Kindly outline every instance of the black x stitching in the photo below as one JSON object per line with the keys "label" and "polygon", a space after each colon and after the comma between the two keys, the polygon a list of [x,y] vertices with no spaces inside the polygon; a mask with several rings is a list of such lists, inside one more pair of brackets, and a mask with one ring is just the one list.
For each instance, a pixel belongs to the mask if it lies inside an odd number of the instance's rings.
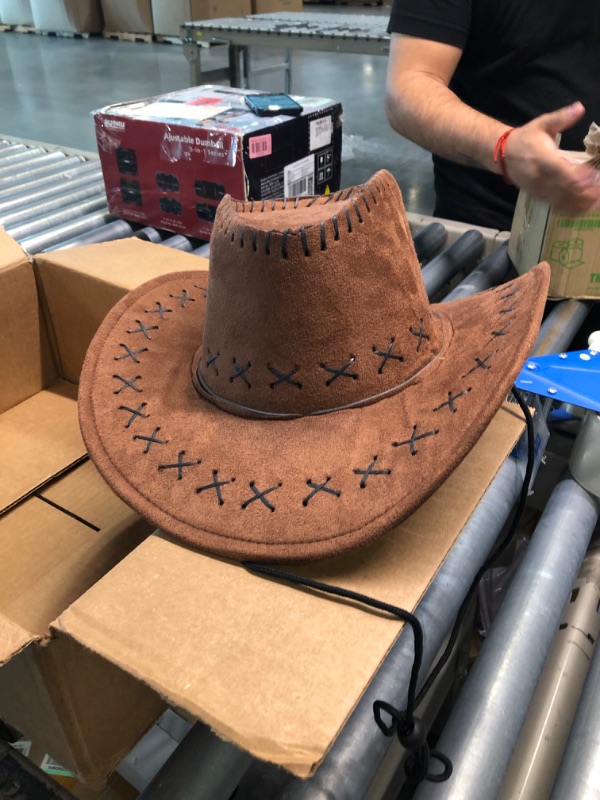
{"label": "black x stitching", "polygon": [[495,351],[487,355],[483,360],[478,357],[474,359],[476,363],[462,378],[466,377],[476,370],[480,369],[487,370],[491,369],[491,366],[487,362],[492,358],[496,351]]}
{"label": "black x stitching", "polygon": [[135,409],[125,406],[119,406],[117,410],[125,410],[131,413],[131,417],[125,425],[124,428],[129,428],[130,426],[137,417],[144,418],[144,419],[149,417],[149,414],[142,413],[142,409],[148,404],[143,402]]}
{"label": "black x stitching", "polygon": [[302,500],[302,504],[305,508],[312,498],[321,491],[338,497],[341,495],[341,491],[335,490],[327,485],[331,479],[329,475],[322,483],[313,482],[312,479],[308,479],[305,483],[313,490]]}
{"label": "black x stitching", "polygon": [[219,357],[221,353],[211,354],[209,349],[207,347],[207,361],[206,363],[207,367],[212,367],[217,375],[220,373],[216,365],[216,361]]}
{"label": "black x stitching", "polygon": [[201,460],[189,461],[183,462],[183,457],[186,451],[179,451],[177,459],[177,463],[173,464],[169,464],[159,465],[158,468],[159,471],[169,469],[177,469],[178,480],[181,480],[183,477],[183,469],[189,467],[195,466],[201,463]]}
{"label": "black x stitching", "polygon": [[497,330],[492,331],[490,340],[485,344],[488,344],[494,340],[495,338],[505,336],[507,330],[511,324],[509,320],[503,327]]}
{"label": "black x stitching", "polygon": [[219,505],[223,506],[224,502],[222,495],[221,487],[231,483],[235,482],[235,477],[233,477],[229,480],[218,480],[218,470],[213,470],[212,472],[213,482],[197,488],[196,491],[196,495],[206,490],[215,488],[215,490]]}
{"label": "black x stitching", "polygon": [[409,439],[401,441],[392,442],[392,447],[399,447],[405,445],[409,445],[410,454],[413,456],[418,452],[415,446],[415,443],[420,440],[439,434],[439,429],[430,430],[417,435],[417,425],[413,425],[412,433]]}
{"label": "black x stitching", "polygon": [[355,357],[353,355],[342,367],[338,369],[330,366],[324,363],[320,364],[321,368],[333,375],[324,383],[328,386],[332,384],[338,377],[345,377],[353,379],[358,379],[358,374],[348,372],[349,369],[355,361]]}
{"label": "black x stitching", "polygon": [[297,368],[292,369],[286,373],[282,373],[270,365],[267,365],[270,372],[275,376],[276,380],[270,383],[270,388],[272,389],[282,383],[287,383],[300,389],[301,389],[303,384],[290,378],[298,372]]}
{"label": "black x stitching", "polygon": [[167,441],[158,439],[157,435],[160,430],[160,427],[156,427],[150,436],[136,435],[132,438],[135,440],[142,440],[147,442],[146,446],[143,452],[148,453],[150,449],[153,444],[160,444],[162,445],[167,443]]}
{"label": "black x stitching", "polygon": [[404,360],[403,356],[393,354],[392,352],[393,346],[394,348],[395,339],[392,337],[386,351],[385,352],[377,350],[376,346],[373,346],[372,350],[375,355],[381,357],[382,359],[381,363],[378,369],[378,374],[381,374],[387,362],[391,358],[400,361]]}
{"label": "black x stitching", "polygon": [[206,287],[203,287],[199,285],[195,285],[194,283],[194,288],[200,289],[203,293],[204,291],[204,297],[206,300],[207,295],[207,291]]}
{"label": "black x stitching", "polygon": [[437,411],[441,409],[447,405],[451,413],[455,413],[457,409],[454,404],[455,400],[471,391],[471,387],[470,387],[454,395],[450,392],[448,392],[448,400],[447,400],[438,406],[433,409],[433,411]]}
{"label": "black x stitching", "polygon": [[135,363],[140,363],[140,359],[136,357],[140,353],[149,351],[147,347],[134,350],[131,349],[125,344],[118,345],[124,348],[126,352],[122,355],[114,358],[117,360],[122,360],[127,358],[131,358]]}
{"label": "black x stitching", "polygon": [[513,302],[509,307],[504,309],[500,309],[499,312],[501,314],[505,314],[510,313],[515,310],[518,304],[517,302]]}
{"label": "black x stitching", "polygon": [[[519,288],[517,287],[512,289],[512,291],[510,291],[503,295],[501,295],[501,299],[504,300],[508,299],[518,294],[519,290]],[[506,287],[509,288],[511,287]]]}
{"label": "black x stitching", "polygon": [[276,490],[282,486],[281,482],[274,486],[261,491],[256,488],[254,480],[249,484],[254,496],[245,501],[241,504],[241,508],[245,509],[252,503],[257,500],[260,500],[262,504],[266,506],[271,512],[275,511],[275,507],[266,499],[266,495]]}
{"label": "black x stitching", "polygon": [[165,308],[158,300],[156,303],[157,308],[153,309],[145,310],[145,313],[158,313],[161,320],[165,318],[165,314],[172,313],[172,309]]}
{"label": "black x stitching", "polygon": [[144,337],[149,340],[152,338],[148,335],[148,331],[158,329],[158,325],[146,326],[139,320],[135,320],[139,326],[138,328],[127,332],[129,334],[143,333]]}
{"label": "black x stitching", "polygon": [[412,326],[409,327],[409,331],[413,336],[417,336],[419,340],[417,344],[417,352],[419,352],[422,343],[424,339],[429,340],[430,336],[424,333],[423,319],[421,319],[419,323],[419,330],[417,331],[413,330]]}
{"label": "black x stitching", "polygon": [[354,474],[362,476],[360,483],[360,488],[366,488],[367,479],[372,475],[391,475],[391,469],[384,469],[378,470],[374,469],[375,465],[377,461],[377,455],[373,456],[373,460],[370,464],[365,470],[355,469],[353,470]]}
{"label": "black x stitching", "polygon": [[113,391],[114,394],[119,394],[128,388],[129,388],[138,393],[142,393],[142,389],[135,386],[135,382],[142,378],[139,375],[131,379],[126,379],[119,375],[115,375],[111,376],[116,379],[121,380],[123,384],[119,389]]}
{"label": "black x stitching", "polygon": [[250,389],[251,385],[245,374],[251,365],[249,361],[245,366],[238,365],[235,358],[233,360],[234,370],[233,374],[229,377],[229,381],[232,383],[235,379],[240,378]]}
{"label": "black x stitching", "polygon": [[181,300],[180,307],[185,307],[186,302],[195,302],[195,298],[189,296],[186,290],[184,288],[181,295],[176,295],[170,294],[169,296],[174,299]]}

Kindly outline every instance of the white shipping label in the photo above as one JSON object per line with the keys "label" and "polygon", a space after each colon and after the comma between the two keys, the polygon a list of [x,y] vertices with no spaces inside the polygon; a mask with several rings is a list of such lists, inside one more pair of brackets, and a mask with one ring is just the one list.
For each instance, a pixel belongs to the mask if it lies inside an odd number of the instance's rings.
{"label": "white shipping label", "polygon": [[310,129],[309,133],[310,141],[309,148],[311,152],[330,145],[332,140],[333,126],[332,116],[329,115],[310,122]]}
{"label": "white shipping label", "polygon": [[28,757],[32,746],[32,742],[28,740],[20,740],[11,744],[12,747],[23,755],[23,756]]}
{"label": "white shipping label", "polygon": [[314,174],[314,164],[315,160],[314,156],[309,156],[289,165],[284,168],[284,192],[286,197],[293,197],[314,194],[315,179]]}

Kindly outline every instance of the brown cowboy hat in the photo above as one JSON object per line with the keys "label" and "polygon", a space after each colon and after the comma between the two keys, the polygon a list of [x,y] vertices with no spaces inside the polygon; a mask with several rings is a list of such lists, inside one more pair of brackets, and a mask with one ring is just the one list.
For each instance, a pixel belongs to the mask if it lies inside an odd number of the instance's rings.
{"label": "brown cowboy hat", "polygon": [[117,494],[161,529],[204,551],[236,559],[306,560],[329,556],[371,541],[410,515],[444,480],[471,449],[502,403],[535,340],[547,292],[548,266],[543,264],[504,286],[444,305],[429,305],[398,187],[391,175],[382,170],[367,183],[330,196],[244,203],[225,196],[219,207],[212,236],[210,272],[175,273],[146,283],[123,298],[104,320],[91,345],[82,372],[79,397],[81,429],[91,457]]}

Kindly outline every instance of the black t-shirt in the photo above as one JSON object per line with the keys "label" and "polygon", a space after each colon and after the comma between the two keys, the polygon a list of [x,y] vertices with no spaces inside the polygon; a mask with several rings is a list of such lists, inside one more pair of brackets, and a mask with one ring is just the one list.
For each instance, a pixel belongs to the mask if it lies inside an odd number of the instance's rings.
{"label": "black t-shirt", "polygon": [[[600,3],[594,0],[394,0],[388,31],[441,42],[462,48],[463,54],[449,86],[463,102],[511,127],[521,125],[539,115],[579,100],[586,106],[586,117],[576,126],[563,133],[560,147],[569,150],[582,150],[584,137],[592,121],[600,121]],[[518,190],[505,184],[501,177],[487,171],[463,166],[434,155],[435,188],[437,199],[435,215],[502,229],[509,229]]]}

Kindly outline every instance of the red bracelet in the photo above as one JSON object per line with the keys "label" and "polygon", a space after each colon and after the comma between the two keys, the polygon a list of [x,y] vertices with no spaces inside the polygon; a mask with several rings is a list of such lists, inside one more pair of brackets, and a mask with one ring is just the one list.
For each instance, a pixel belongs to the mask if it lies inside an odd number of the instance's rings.
{"label": "red bracelet", "polygon": [[506,184],[513,185],[508,175],[505,158],[505,149],[507,140],[509,136],[516,128],[510,128],[500,136],[495,146],[493,159],[495,163],[499,163],[501,174]]}

